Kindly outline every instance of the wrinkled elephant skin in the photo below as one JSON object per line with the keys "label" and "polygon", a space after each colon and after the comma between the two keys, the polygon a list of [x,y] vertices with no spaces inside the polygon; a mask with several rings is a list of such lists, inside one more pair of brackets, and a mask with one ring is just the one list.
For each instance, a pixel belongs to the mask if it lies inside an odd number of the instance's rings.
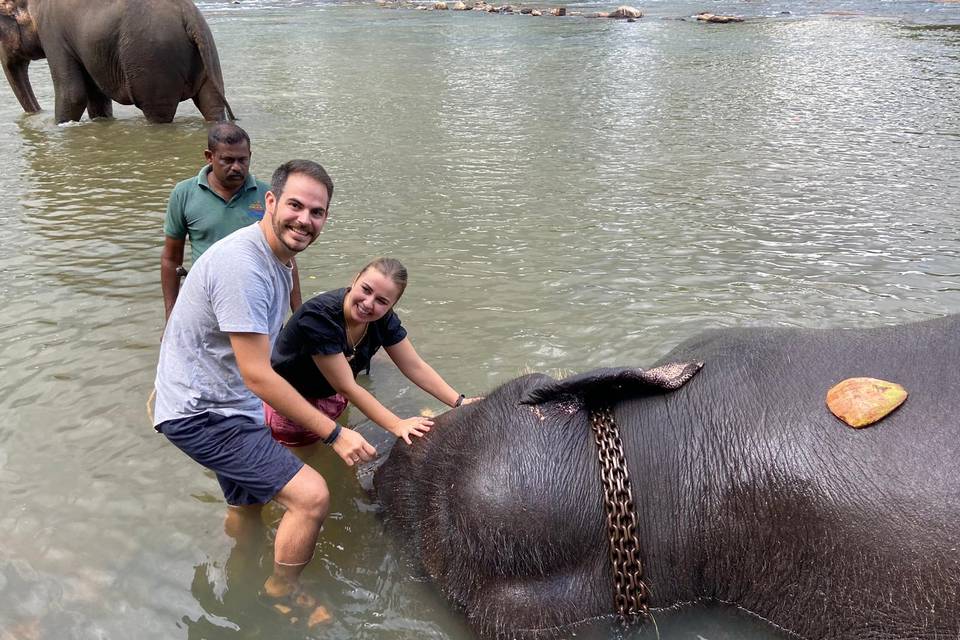
{"label": "wrinkled elephant skin", "polygon": [[[410,446],[398,442],[374,479],[388,526],[482,636],[516,637],[569,636],[569,624],[614,612],[613,586],[596,450],[588,417],[590,406],[612,402],[623,442],[636,505],[642,561],[654,611],[707,599],[739,606],[796,635],[813,640],[960,638],[960,315],[920,323],[863,330],[739,329],[710,332],[678,346],[663,362],[704,362],[702,370],[679,390],[668,392],[596,384],[609,373],[596,372],[592,390],[569,388],[566,395],[544,394],[537,405],[522,404],[554,380],[532,374],[507,382],[482,401],[439,415],[431,432]],[[839,380],[866,375],[902,384],[911,394],[905,403],[876,424],[858,431],[840,422],[825,407],[825,392]]]}
{"label": "wrinkled elephant skin", "polygon": [[192,99],[206,120],[218,121],[233,115],[225,99],[220,63],[212,35],[205,20],[191,0],[7,0],[0,4],[0,58],[8,81],[23,110],[29,113],[41,110],[27,75],[30,60],[47,58],[55,92],[55,115],[57,122],[79,120],[85,110],[91,118],[112,117],[112,102],[136,105],[152,123],[172,121],[181,100]]}

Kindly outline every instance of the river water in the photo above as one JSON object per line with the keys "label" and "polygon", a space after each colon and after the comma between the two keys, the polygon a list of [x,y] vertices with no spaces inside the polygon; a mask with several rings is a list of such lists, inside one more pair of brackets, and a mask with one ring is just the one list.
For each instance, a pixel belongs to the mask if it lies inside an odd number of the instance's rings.
{"label": "river water", "polygon": [[[253,171],[262,177],[291,156],[321,160],[336,181],[330,225],[299,261],[305,295],[344,285],[371,256],[397,256],[410,267],[411,283],[398,309],[418,350],[458,389],[479,394],[525,370],[580,371],[599,366],[649,364],[682,340],[705,328],[748,325],[871,326],[935,317],[960,308],[960,25],[960,4],[855,1],[649,2],[639,22],[383,9],[369,5],[242,1],[201,3],[218,43],[229,99],[254,141]],[[0,145],[7,162],[0,178],[5,239],[0,264],[0,638],[461,638],[469,630],[393,548],[356,478],[330,454],[313,460],[332,488],[332,510],[306,578],[332,611],[333,621],[310,630],[277,614],[256,599],[271,557],[269,541],[249,552],[235,549],[221,527],[224,508],[216,481],[150,430],[146,413],[162,327],[158,266],[165,200],[174,182],[197,173],[206,135],[196,109],[184,102],[174,125],[150,126],[134,108],[116,107],[116,120],[56,127],[49,73],[42,60],[31,67],[43,114],[24,116],[7,88],[0,88]],[[750,618],[713,607],[659,616],[662,638],[774,638]],[[379,360],[364,384],[400,415],[440,407]],[[706,25],[688,19],[700,10],[748,16],[743,24]],[[623,636],[601,620],[577,631],[579,638]],[[390,441],[356,412],[349,417],[382,450]],[[626,636],[653,639],[651,627]]]}

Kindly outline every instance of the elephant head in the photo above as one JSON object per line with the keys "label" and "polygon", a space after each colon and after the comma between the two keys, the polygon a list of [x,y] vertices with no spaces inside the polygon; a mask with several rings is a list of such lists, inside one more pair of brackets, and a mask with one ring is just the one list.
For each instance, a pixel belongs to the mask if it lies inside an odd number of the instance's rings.
{"label": "elephant head", "polygon": [[1,0],[0,5],[0,59],[7,79],[24,111],[31,113],[41,111],[29,80],[28,69],[30,61],[45,57],[37,31],[35,22],[29,11],[26,0]]}
{"label": "elephant head", "polygon": [[[666,364],[653,369],[622,368],[597,370],[559,380],[536,373],[506,383],[481,400],[439,415],[429,433],[410,446],[398,444],[376,474],[373,483],[389,527],[398,533],[406,548],[483,637],[541,637],[546,631],[615,611],[600,464],[590,418],[594,410],[661,396],[682,386],[700,370],[700,362]],[[643,431],[633,419],[630,438]]]}

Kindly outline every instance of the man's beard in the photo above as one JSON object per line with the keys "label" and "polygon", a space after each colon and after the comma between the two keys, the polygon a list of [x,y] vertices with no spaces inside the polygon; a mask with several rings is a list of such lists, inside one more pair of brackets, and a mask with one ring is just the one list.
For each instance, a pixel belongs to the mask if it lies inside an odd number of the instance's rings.
{"label": "man's beard", "polygon": [[[274,219],[273,226],[274,232],[279,242],[285,246],[289,250],[293,252],[298,253],[308,247],[315,240],[317,236],[302,227],[297,226],[285,225]],[[284,238],[283,231],[288,228],[303,230],[308,235],[309,239],[306,244],[306,245],[301,248],[297,248],[290,246]]]}

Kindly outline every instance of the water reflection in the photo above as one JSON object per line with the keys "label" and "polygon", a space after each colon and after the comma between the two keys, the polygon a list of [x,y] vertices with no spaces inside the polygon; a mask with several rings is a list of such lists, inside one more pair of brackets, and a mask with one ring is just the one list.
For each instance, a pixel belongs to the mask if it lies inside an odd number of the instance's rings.
{"label": "water reflection", "polygon": [[[263,584],[270,572],[263,567],[272,567],[272,555],[267,546],[266,528],[262,521],[248,519],[243,528],[232,532],[233,545],[226,560],[222,563],[209,559],[196,565],[190,591],[196,601],[204,611],[203,615],[195,619],[184,619],[183,623],[188,631],[187,638],[221,638],[262,637],[263,631],[258,619],[271,609],[271,604],[258,599],[258,586]],[[282,612],[274,610],[273,615],[282,616]]]}
{"label": "water reflection", "polygon": [[202,162],[202,150],[206,145],[205,131],[200,120],[190,119],[171,126],[146,125],[141,119],[121,119],[58,127],[38,118],[24,118],[19,123],[27,169],[27,187],[23,197],[25,238],[23,258],[31,261],[37,269],[36,275],[64,287],[103,298],[133,299],[147,280],[144,275],[154,276],[154,251],[160,242],[157,233],[173,182],[192,173]]}

